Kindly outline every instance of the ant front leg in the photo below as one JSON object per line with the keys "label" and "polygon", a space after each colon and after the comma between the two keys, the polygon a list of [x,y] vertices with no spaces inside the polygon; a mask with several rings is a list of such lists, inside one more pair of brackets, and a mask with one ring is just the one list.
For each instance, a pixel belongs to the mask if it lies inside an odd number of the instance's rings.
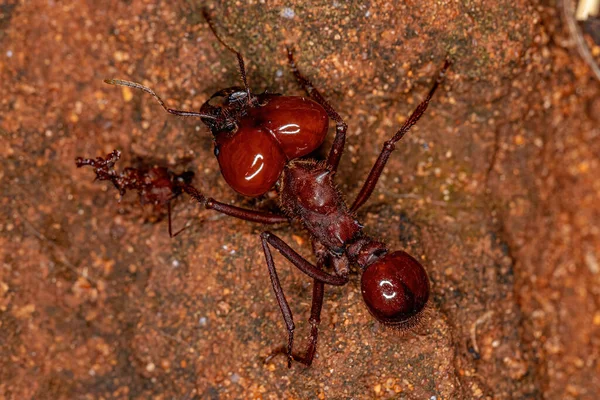
{"label": "ant front leg", "polygon": [[451,64],[449,60],[446,60],[433,86],[430,90],[427,96],[417,107],[403,125],[392,138],[384,143],[383,149],[371,170],[364,184],[350,209],[351,213],[357,211],[368,199],[372,193],[391,154],[395,148],[395,143],[402,139],[412,126],[414,126],[426,110],[431,99],[439,85],[443,81],[446,71]]}
{"label": "ant front leg", "polygon": [[[327,274],[318,267],[313,265],[301,256],[282,240],[278,237],[269,232],[262,232],[261,237],[262,245],[266,260],[271,282],[275,293],[276,298],[284,319],[288,333],[287,358],[288,356],[288,368],[291,367],[295,327],[291,310],[283,292],[277,273],[269,246],[270,244],[295,266],[307,275],[315,280],[315,285],[313,288],[313,304],[311,312],[311,319],[312,331],[318,330],[318,324],[320,320],[320,314],[323,298],[323,287],[324,283],[336,286],[340,286],[345,285],[348,281],[348,276],[339,276]],[[298,359],[309,366],[312,361],[316,347],[316,343],[317,333],[314,333],[314,347],[309,347],[307,355]],[[312,316],[316,316],[313,325]]]}
{"label": "ant front leg", "polygon": [[183,185],[182,190],[199,202],[203,206],[207,209],[212,210],[240,219],[252,222],[256,222],[266,224],[274,224],[288,222],[288,218],[282,215],[275,214],[256,210],[250,210],[226,204],[215,200],[209,197],[207,198],[191,185]]}
{"label": "ant front leg", "polygon": [[333,172],[336,172],[342,155],[345,144],[347,125],[340,116],[313,85],[308,78],[304,77],[298,69],[294,60],[293,49],[288,47],[287,50],[289,64],[295,77],[306,92],[318,103],[324,108],[330,118],[336,122],[336,135],[332,147],[328,156],[327,162]]}

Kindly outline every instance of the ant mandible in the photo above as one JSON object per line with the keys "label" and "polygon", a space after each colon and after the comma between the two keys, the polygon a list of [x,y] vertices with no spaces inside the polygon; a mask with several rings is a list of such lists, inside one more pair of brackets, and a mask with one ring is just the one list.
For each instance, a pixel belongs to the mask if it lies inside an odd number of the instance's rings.
{"label": "ant mandible", "polygon": [[[223,177],[234,190],[245,196],[260,196],[275,187],[279,193],[281,213],[272,213],[235,207],[207,197],[183,179],[170,182],[172,191],[183,190],[206,208],[247,221],[276,225],[298,219],[311,235],[316,265],[306,260],[275,234],[265,230],[260,236],[272,286],[288,332],[287,346],[278,349],[270,357],[280,353],[287,354],[289,368],[294,359],[310,367],[315,355],[325,285],[342,286],[349,282],[349,264],[357,265],[361,272],[361,291],[368,310],[376,319],[387,326],[407,328],[416,324],[422,316],[429,297],[430,289],[428,275],[420,263],[404,251],[389,252],[385,244],[369,237],[355,217],[356,212],[369,199],[396,144],[423,115],[435,91],[443,79],[450,62],[446,60],[430,91],[396,133],[387,141],[354,202],[348,207],[333,181],[344,149],[347,124],[296,66],[293,49],[287,48],[288,61],[294,75],[310,98],[267,93],[257,94],[251,92],[247,82],[243,56],[219,37],[208,13],[205,9],[203,14],[216,38],[222,45],[237,56],[243,87],[232,87],[217,91],[197,112],[170,109],[152,89],[137,83],[119,80],[105,80],[106,83],[141,89],[154,96],[165,110],[173,115],[199,117],[214,136],[214,153],[218,160]],[[312,305],[309,320],[311,331],[307,349],[302,355],[293,351],[295,325],[292,314],[279,280],[270,247],[278,251],[297,268],[313,279]],[[326,160],[300,159],[316,149],[322,144],[328,129],[328,117],[336,123],[336,135]]]}

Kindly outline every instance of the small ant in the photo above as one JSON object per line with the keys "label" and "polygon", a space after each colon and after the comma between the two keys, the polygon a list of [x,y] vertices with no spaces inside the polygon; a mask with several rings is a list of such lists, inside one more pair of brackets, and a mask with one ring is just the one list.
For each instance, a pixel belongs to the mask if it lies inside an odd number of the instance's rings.
{"label": "small ant", "polygon": [[[287,56],[292,72],[310,98],[267,93],[255,94],[248,87],[243,57],[219,37],[208,13],[204,9],[203,14],[216,38],[222,45],[237,56],[243,87],[231,87],[218,91],[196,112],[170,109],[153,90],[140,84],[121,80],[105,80],[109,84],[126,86],[143,90],[151,94],[167,112],[175,115],[200,117],[214,137],[214,153],[218,160],[223,177],[234,190],[243,195],[255,197],[264,194],[275,186],[279,194],[281,213],[271,213],[235,207],[206,197],[187,182],[167,185],[171,191],[183,190],[206,208],[247,221],[273,224],[299,220],[311,236],[316,265],[306,260],[275,234],[265,230],[260,236],[271,283],[288,331],[288,345],[275,351],[268,359],[280,353],[286,353],[289,367],[294,359],[310,367],[315,355],[325,285],[342,286],[349,282],[349,264],[357,265],[362,273],[361,291],[368,310],[380,323],[397,328],[410,328],[419,322],[428,301],[430,290],[428,275],[420,263],[404,251],[389,252],[385,244],[369,237],[355,217],[356,212],[369,199],[396,144],[423,115],[435,91],[443,79],[450,62],[446,61],[428,94],[392,138],[387,141],[354,202],[349,208],[333,181],[344,149],[347,126],[341,117],[296,66],[293,50],[288,47]],[[296,267],[314,280],[310,319],[311,333],[307,349],[302,355],[293,351],[295,326],[292,314],[280,283],[272,256],[271,247],[277,250]],[[302,159],[321,145],[328,131],[328,117],[336,122],[336,135],[326,160]]]}
{"label": "small ant", "polygon": [[118,174],[113,167],[120,158],[121,154],[118,150],[114,150],[104,158],[86,159],[80,157],[76,158],[76,165],[79,169],[84,166],[92,166],[95,170],[97,180],[104,180],[111,181],[122,197],[128,189],[137,191],[142,205],[151,204],[157,207],[167,206],[168,214],[168,229],[170,237],[174,237],[183,231],[185,227],[173,234],[171,218],[171,201],[183,194],[183,187],[190,184],[194,174],[191,170],[180,174],[175,174],[163,167],[141,168],[126,168]]}

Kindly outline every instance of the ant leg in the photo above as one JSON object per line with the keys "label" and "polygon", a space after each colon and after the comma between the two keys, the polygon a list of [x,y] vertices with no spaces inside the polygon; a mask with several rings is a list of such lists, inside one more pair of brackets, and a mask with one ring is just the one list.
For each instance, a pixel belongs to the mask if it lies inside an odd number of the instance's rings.
{"label": "ant leg", "polygon": [[[282,240],[268,231],[264,231],[261,235],[262,246],[264,251],[271,282],[288,331],[288,343],[287,347],[288,365],[289,369],[291,366],[294,336],[293,335],[295,327],[291,310],[282,289],[273,260],[269,245],[273,246],[277,250],[295,266],[307,275],[317,281],[322,285],[325,283],[337,286],[342,286],[348,282],[348,276],[337,276],[328,274],[310,263],[301,256]],[[321,290],[313,300],[313,310],[311,310],[311,316],[313,311],[319,314],[322,303],[323,291]],[[313,295],[316,291],[313,287]]]}
{"label": "ant leg", "polygon": [[264,248],[268,243],[277,250],[295,266],[305,274],[312,278],[333,286],[344,286],[348,281],[348,277],[344,276],[332,275],[325,272],[318,267],[310,263],[295,251],[279,237],[267,231],[261,233],[261,238]]}
{"label": "ant leg", "polygon": [[213,33],[217,39],[223,46],[236,55],[238,61],[240,72],[241,77],[246,91],[248,100],[249,105],[251,101],[251,95],[247,80],[245,66],[243,58],[241,54],[223,41],[221,37],[217,33],[211,17],[206,8],[202,8],[202,13],[210,28]]}
{"label": "ant leg", "polygon": [[[324,283],[315,279],[313,282],[313,289],[311,311],[309,322],[311,326],[311,330],[308,347],[305,353],[303,354],[292,353],[292,359],[293,359],[307,366],[311,365],[316,353],[320,320],[320,315],[323,303],[324,287]],[[265,360],[266,363],[279,354],[284,354],[288,356],[288,363],[289,361],[290,347],[280,347],[273,351]],[[283,304],[279,303],[281,309],[282,305]]]}
{"label": "ant leg", "polygon": [[170,238],[173,238],[177,236],[186,229],[188,229],[186,225],[179,230],[173,234],[172,231],[172,217],[171,206],[171,202],[170,200],[167,204],[168,214],[168,230]]}
{"label": "ant leg", "polygon": [[[322,310],[324,290],[324,283],[314,278],[313,283],[313,289],[311,307],[311,312],[309,322],[311,328],[309,342],[306,351],[302,354],[293,353],[293,358],[307,366],[311,365],[315,355],[317,346],[321,311]],[[322,269],[329,257],[328,253],[313,240],[313,250],[317,258],[317,267]],[[264,361],[268,363],[271,359],[279,354],[287,354],[287,347],[280,347],[272,352]]]}
{"label": "ant leg", "polygon": [[424,113],[433,95],[441,82],[443,81],[446,71],[451,64],[449,60],[446,60],[433,86],[426,97],[417,107],[403,125],[390,140],[385,142],[381,153],[372,168],[365,182],[350,209],[351,213],[357,211],[368,199],[372,193],[385,166],[391,154],[395,148],[395,143],[399,141],[421,117]]}
{"label": "ant leg", "polygon": [[311,332],[307,349],[304,355],[302,356],[295,355],[298,361],[308,366],[311,365],[315,355],[317,346],[321,311],[322,310],[324,290],[324,284],[318,280],[314,280],[313,285],[313,289],[311,311],[309,322],[311,326]]}
{"label": "ant leg", "polygon": [[207,209],[214,210],[223,214],[231,216],[240,219],[252,222],[256,222],[266,224],[273,224],[289,222],[288,218],[285,216],[261,211],[255,210],[250,210],[226,204],[204,196],[197,189],[190,185],[183,185],[182,189]]}
{"label": "ant leg", "polygon": [[157,100],[164,110],[171,114],[181,116],[188,116],[204,118],[209,119],[216,119],[216,117],[211,115],[191,111],[179,110],[168,108],[165,103],[160,96],[159,96],[150,88],[135,82],[128,81],[115,79],[105,79],[104,82],[111,85],[131,87],[137,89],[142,90],[150,94]]}
{"label": "ant leg", "polygon": [[333,172],[337,171],[338,166],[344,149],[347,127],[347,125],[341,117],[325,99],[306,77],[304,77],[298,69],[295,62],[293,54],[294,50],[288,46],[287,51],[289,64],[295,77],[303,88],[309,95],[311,97],[324,108],[330,118],[336,122],[336,135],[332,147],[328,156],[327,162]]}
{"label": "ant leg", "polygon": [[[308,346],[304,354],[302,355],[294,355],[294,358],[307,366],[311,365],[315,355],[317,346],[320,320],[324,295],[324,283],[314,278],[313,283],[313,289],[310,315],[309,322],[311,328]],[[317,259],[317,267],[322,269],[330,259],[330,255],[323,246],[313,240],[312,243],[313,247],[313,251]]]}

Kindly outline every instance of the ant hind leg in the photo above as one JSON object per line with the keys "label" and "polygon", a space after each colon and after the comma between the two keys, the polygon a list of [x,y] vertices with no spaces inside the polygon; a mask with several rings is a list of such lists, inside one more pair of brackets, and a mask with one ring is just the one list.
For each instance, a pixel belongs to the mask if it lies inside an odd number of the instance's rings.
{"label": "ant hind leg", "polygon": [[[331,275],[323,271],[320,266],[315,266],[310,263],[301,256],[282,240],[278,237],[266,231],[261,234],[261,240],[273,289],[285,322],[288,333],[288,341],[287,348],[277,350],[266,359],[267,362],[276,355],[285,352],[288,358],[288,368],[290,368],[292,360],[296,357],[297,360],[307,365],[311,364],[315,354],[318,335],[318,328],[323,300],[324,285],[325,283],[337,286],[345,285],[348,281],[348,276],[343,276]],[[310,323],[311,325],[311,336],[308,349],[305,355],[300,356],[293,356],[294,331],[295,327],[292,313],[280,283],[274,263],[269,245],[273,246],[277,250],[295,266],[314,280],[313,295]]]}

